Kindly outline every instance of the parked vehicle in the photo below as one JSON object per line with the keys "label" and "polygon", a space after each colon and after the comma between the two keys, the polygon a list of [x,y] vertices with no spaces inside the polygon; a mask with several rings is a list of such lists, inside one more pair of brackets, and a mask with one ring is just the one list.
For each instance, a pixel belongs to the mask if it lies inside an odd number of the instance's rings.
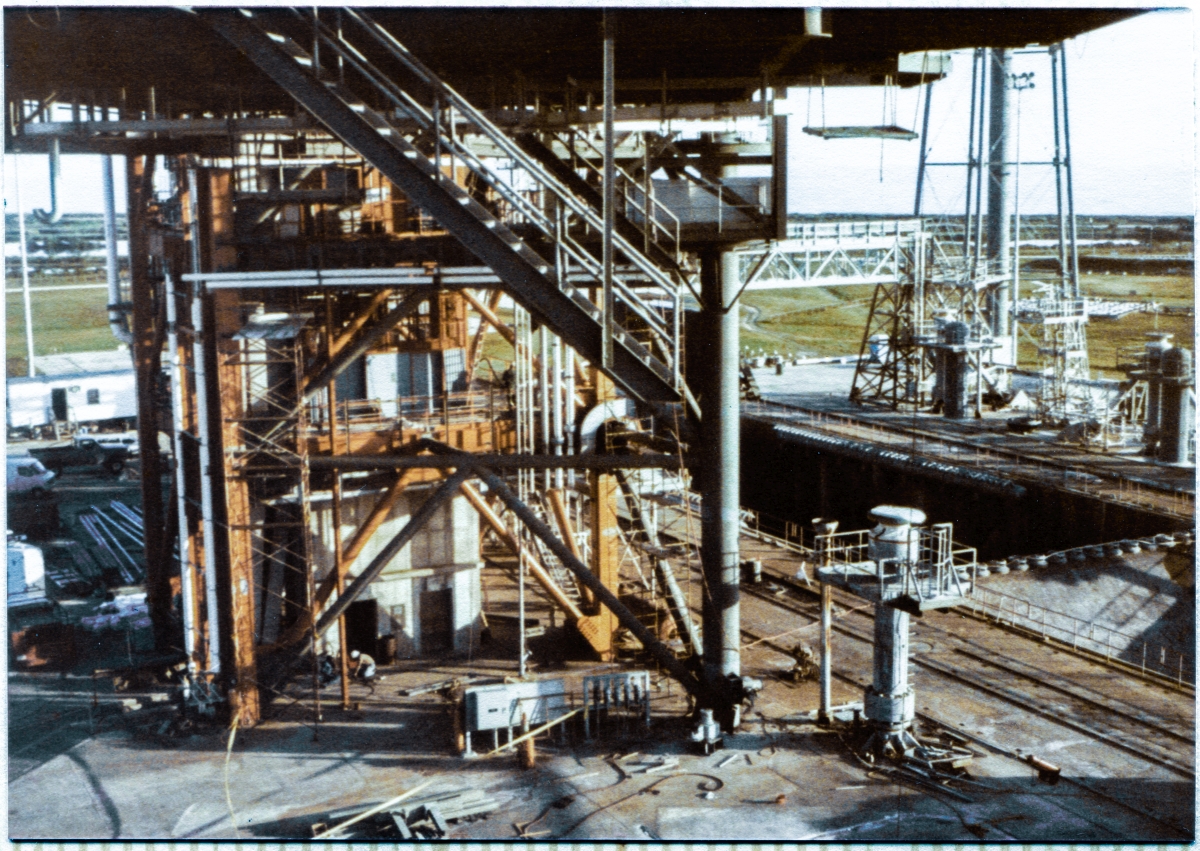
{"label": "parked vehicle", "polygon": [[12,494],[22,494],[26,493],[35,494],[47,491],[57,474],[47,469],[41,461],[31,455],[7,456],[7,493]]}
{"label": "parked vehicle", "polygon": [[99,468],[113,475],[119,475],[124,468],[130,453],[125,447],[106,448],[90,437],[70,444],[33,449],[29,450],[30,454],[38,459],[47,468],[60,475],[65,468]]}
{"label": "parked vehicle", "polygon": [[128,431],[117,433],[94,433],[89,430],[82,429],[73,437],[73,444],[78,447],[89,448],[96,446],[107,451],[124,449],[129,457],[136,457],[139,453],[138,433],[134,431]]}
{"label": "parked vehicle", "polygon": [[7,543],[7,594],[9,607],[36,604],[45,599],[45,563],[43,553],[39,547],[29,544],[10,534]]}

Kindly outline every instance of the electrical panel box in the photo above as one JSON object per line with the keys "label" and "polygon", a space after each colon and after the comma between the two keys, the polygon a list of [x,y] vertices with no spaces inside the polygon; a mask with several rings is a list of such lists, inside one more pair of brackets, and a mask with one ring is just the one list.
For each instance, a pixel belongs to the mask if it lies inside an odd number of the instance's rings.
{"label": "electrical panel box", "polygon": [[464,697],[466,710],[466,731],[473,732],[521,727],[523,715],[527,716],[531,727],[535,727],[557,718],[569,711],[563,679],[504,684],[477,687],[466,690]]}

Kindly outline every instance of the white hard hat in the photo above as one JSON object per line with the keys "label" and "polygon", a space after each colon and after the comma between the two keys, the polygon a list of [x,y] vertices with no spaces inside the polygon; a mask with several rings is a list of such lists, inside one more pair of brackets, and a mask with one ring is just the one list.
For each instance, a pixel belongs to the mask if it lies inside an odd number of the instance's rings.
{"label": "white hard hat", "polygon": [[360,652],[357,650],[353,650],[350,654],[350,658],[356,659],[360,657]]}

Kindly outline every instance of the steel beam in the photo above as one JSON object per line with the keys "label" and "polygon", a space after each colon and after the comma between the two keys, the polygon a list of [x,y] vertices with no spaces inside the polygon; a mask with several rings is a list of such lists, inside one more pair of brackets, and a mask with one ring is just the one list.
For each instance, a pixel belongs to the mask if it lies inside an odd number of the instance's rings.
{"label": "steel beam", "polygon": [[481,469],[476,471],[492,492],[541,540],[596,598],[616,616],[621,625],[629,629],[666,670],[681,683],[688,692],[700,698],[707,698],[706,689],[669,648],[659,640],[637,618],[584,564],[574,557],[570,550],[536,514],[518,498],[496,474]]}
{"label": "steel beam", "polygon": [[[444,455],[402,455],[390,454],[311,456],[309,462],[311,469],[333,469],[363,471],[385,469],[413,469],[422,468],[443,469],[464,466],[511,470],[516,469],[565,469],[606,471],[641,468],[680,469],[682,465],[679,455],[658,454],[602,455],[589,453],[577,455],[531,454],[482,454],[459,457]],[[684,464],[690,460],[685,455]]]}
{"label": "steel beam", "polygon": [[[402,495],[408,483],[409,475],[406,471],[401,473],[390,487],[379,499],[368,516],[342,553],[341,558],[341,570],[343,575],[348,571],[362,551],[366,544],[382,524]],[[315,593],[311,606],[312,613],[320,611],[336,589],[339,581],[336,570],[327,575]],[[302,621],[292,625],[278,641],[278,645],[286,645],[302,639],[307,631],[307,625]]]}
{"label": "steel beam", "polygon": [[[385,137],[279,47],[238,10],[206,8],[195,13],[235,46],[337,136],[374,166],[409,199],[432,216],[500,277],[507,289],[536,319],[551,328],[591,362],[600,363],[603,345],[602,325],[574,297],[554,284],[550,264],[537,265],[505,237],[513,238],[507,228],[483,221],[478,214],[428,176],[415,160],[416,150],[406,152]],[[613,361],[608,373],[633,397],[648,402],[677,402],[681,398],[669,377],[661,374],[624,345],[614,346]]]}
{"label": "steel beam", "polygon": [[482,518],[511,552],[520,557],[534,578],[570,620],[577,621],[584,617],[583,612],[533,556],[527,548],[521,547],[515,536],[509,531],[501,519],[490,507],[479,492],[468,482],[464,482],[460,489]]}
{"label": "steel beam", "polygon": [[353,344],[346,345],[318,374],[305,382],[302,396],[305,399],[324,388],[341,374],[355,360],[364,354],[379,341],[401,321],[416,311],[422,302],[428,299],[430,294],[423,291],[417,291],[409,294],[395,307],[358,337]]}
{"label": "steel beam", "polygon": [[442,483],[434,493],[430,495],[398,534],[384,546],[367,567],[352,581],[343,594],[320,617],[313,628],[314,635],[319,636],[334,623],[346,609],[381,572],[436,512],[458,492],[461,486],[473,473],[468,467],[458,470]]}

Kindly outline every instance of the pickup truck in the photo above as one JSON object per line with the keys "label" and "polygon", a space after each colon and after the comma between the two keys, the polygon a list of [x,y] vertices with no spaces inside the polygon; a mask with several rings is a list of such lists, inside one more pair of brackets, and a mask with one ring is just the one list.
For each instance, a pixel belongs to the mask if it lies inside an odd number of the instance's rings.
{"label": "pickup truck", "polygon": [[130,453],[126,447],[103,447],[94,439],[87,438],[78,440],[73,444],[53,446],[29,450],[29,454],[38,459],[46,468],[60,475],[65,468],[99,468],[112,475],[119,475],[123,470]]}

